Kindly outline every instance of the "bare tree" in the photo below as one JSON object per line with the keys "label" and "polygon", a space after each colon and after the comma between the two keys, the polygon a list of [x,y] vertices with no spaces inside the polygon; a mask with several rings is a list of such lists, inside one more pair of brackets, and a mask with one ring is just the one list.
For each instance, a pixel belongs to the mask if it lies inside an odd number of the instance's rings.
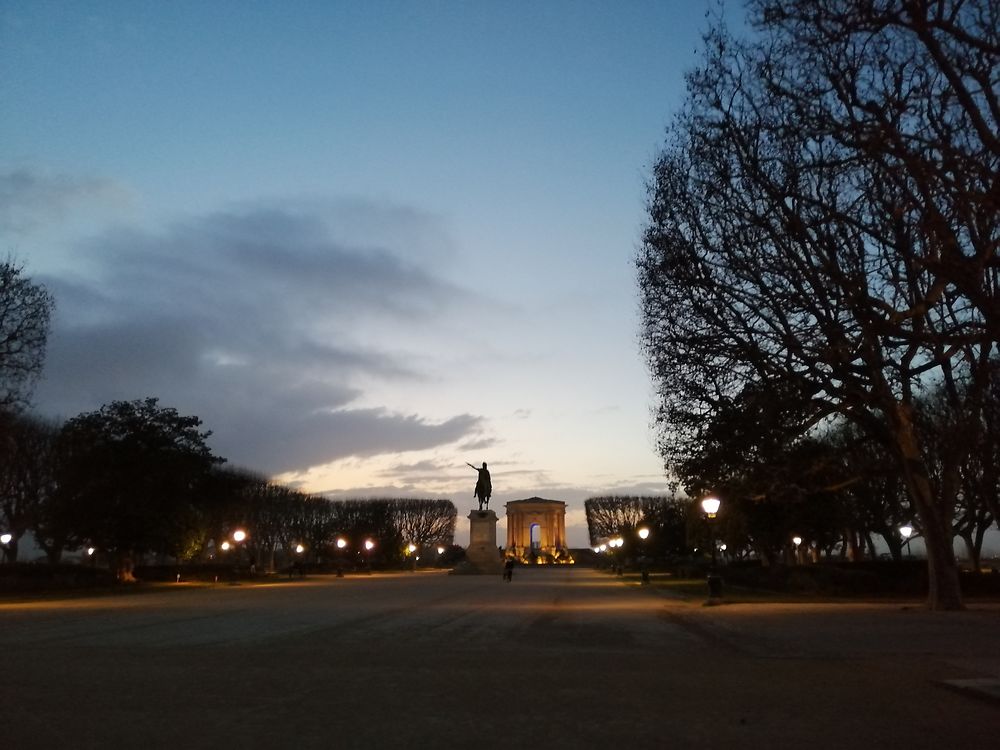
{"label": "bare tree", "polygon": [[718,29],[708,36],[705,64],[690,75],[687,107],[674,123],[651,184],[648,227],[638,261],[647,354],[659,387],[662,448],[668,466],[698,449],[701,425],[743,389],[780,387],[804,413],[803,430],[834,414],[849,419],[891,449],[920,519],[928,554],[931,607],[949,609],[962,607],[952,525],[963,455],[976,443],[967,439],[950,452],[939,482],[932,482],[913,412],[917,397],[929,386],[946,390],[957,433],[977,428],[974,415],[987,387],[991,356],[1000,337],[996,290],[1000,282],[997,136],[1000,114],[995,76],[1000,60],[998,5],[988,0],[864,3],[846,0],[758,0],[750,3],[758,39],[741,44]]}
{"label": "bare tree", "polygon": [[453,502],[449,500],[417,499],[398,499],[391,501],[394,523],[402,540],[407,543],[412,543],[418,546],[433,545],[449,546],[453,543],[457,514],[457,510]]}
{"label": "bare tree", "polygon": [[18,410],[26,405],[32,387],[42,369],[51,313],[54,305],[53,299],[44,286],[34,283],[24,275],[22,267],[9,259],[0,263],[0,408],[8,410]]}

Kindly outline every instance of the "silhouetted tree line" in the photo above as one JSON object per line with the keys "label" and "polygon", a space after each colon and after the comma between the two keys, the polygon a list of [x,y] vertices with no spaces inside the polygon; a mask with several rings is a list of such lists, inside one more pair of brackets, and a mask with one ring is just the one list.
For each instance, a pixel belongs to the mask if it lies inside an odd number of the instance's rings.
{"label": "silhouetted tree line", "polygon": [[[368,538],[376,544],[369,556],[388,563],[401,560],[406,546],[451,546],[458,512],[451,501],[414,499],[331,500],[276,483],[254,472],[222,466],[223,460],[211,454],[197,417],[183,416],[151,399],[114,403],[70,419],[61,427],[24,414],[0,412],[0,522],[13,538],[4,550],[8,560],[18,559],[18,540],[30,531],[51,562],[58,562],[64,551],[93,547],[106,558],[120,580],[130,580],[136,563],[145,556],[182,561],[230,560],[274,571],[279,556],[286,564],[299,544],[303,547],[302,559],[320,563],[356,554]],[[238,528],[248,535],[240,544],[231,537]],[[231,543],[232,554],[223,555],[223,542]],[[338,551],[336,539],[346,540],[346,550]]]}
{"label": "silhouetted tree line", "polygon": [[741,509],[747,535],[764,550],[777,546],[787,531],[778,508],[794,506],[825,531],[820,545],[833,543],[829,529],[849,525],[856,547],[883,525],[914,513],[927,548],[930,605],[948,610],[962,605],[953,535],[976,541],[988,515],[996,517],[996,475],[991,466],[995,437],[997,345],[1000,340],[1000,86],[1000,5],[993,0],[859,3],[852,0],[751,0],[748,5],[754,38],[742,41],[718,26],[706,36],[702,65],[688,75],[688,99],[670,127],[649,188],[648,223],[638,261],[646,355],[658,386],[660,447],[668,472],[681,478],[690,493],[710,489]]}
{"label": "silhouetted tree line", "polygon": [[[604,496],[588,498],[585,502],[585,510],[591,546],[597,545],[612,538],[621,537],[630,544],[629,555],[641,554],[660,557],[684,555],[689,551],[687,540],[687,522],[690,505],[689,499],[675,495],[668,496]],[[638,531],[642,528],[648,529],[649,534],[646,540],[639,542]]]}
{"label": "silhouetted tree line", "polygon": [[[369,539],[379,560],[398,561],[407,545],[451,547],[458,512],[449,500],[400,499],[332,500],[286,487],[251,471],[224,467],[225,460],[212,454],[200,419],[159,405],[157,399],[117,401],[57,425],[25,413],[33,383],[41,372],[54,300],[43,286],[33,282],[12,259],[0,263],[0,532],[11,536],[3,546],[4,560],[17,561],[20,541],[30,532],[53,564],[67,551],[85,547],[107,557],[119,580],[130,580],[137,561],[146,555],[190,561],[218,558],[225,543],[233,546],[232,558],[273,570],[279,553],[286,558],[301,544],[302,554],[315,561],[333,556],[339,538],[353,554]],[[235,530],[245,531],[245,540],[229,542]]]}

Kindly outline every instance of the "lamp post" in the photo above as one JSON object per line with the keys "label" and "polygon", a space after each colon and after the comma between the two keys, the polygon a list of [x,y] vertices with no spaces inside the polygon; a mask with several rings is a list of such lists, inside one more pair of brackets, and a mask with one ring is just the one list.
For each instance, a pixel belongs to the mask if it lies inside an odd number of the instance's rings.
{"label": "lamp post", "polygon": [[799,550],[803,540],[801,536],[796,535],[792,539],[795,551],[794,552],[794,558],[795,564],[801,563],[800,558]]}
{"label": "lamp post", "polygon": [[624,542],[623,538],[619,536],[609,541],[609,546],[614,547],[613,556],[616,574],[620,577],[624,575],[623,566],[620,560],[620,555],[617,550],[618,550],[622,547]]}
{"label": "lamp post", "polygon": [[717,497],[705,497],[701,502],[701,507],[706,516],[709,531],[711,555],[711,566],[707,580],[709,592],[708,604],[716,604],[722,599],[722,580],[717,571],[717,562],[714,531],[714,521],[722,503]]}
{"label": "lamp post", "polygon": [[416,567],[416,563],[417,559],[414,554],[417,550],[417,546],[412,542],[408,544],[406,549],[408,557],[412,558],[411,559],[411,571],[415,573]]}
{"label": "lamp post", "polygon": [[[246,552],[246,546],[247,532],[241,529],[235,529],[232,534],[232,538],[235,544],[235,548],[237,552],[236,559],[237,578],[239,575],[239,567],[242,555],[240,551]],[[250,556],[249,572],[252,577],[256,572],[256,567],[255,560]]]}
{"label": "lamp post", "polygon": [[640,559],[641,581],[641,585],[648,585],[650,581],[646,551],[646,541],[649,536],[650,532],[648,528],[644,526],[638,529],[638,534],[640,541],[641,550]]}
{"label": "lamp post", "polygon": [[9,545],[13,539],[13,534],[6,532],[0,535],[0,546],[2,546],[3,556],[3,561],[7,563],[9,556]]}
{"label": "lamp post", "polygon": [[899,533],[905,541],[905,543],[907,550],[907,556],[912,558],[912,552],[910,546],[910,539],[915,529],[909,524],[899,527]]}
{"label": "lamp post", "polygon": [[347,546],[347,540],[340,536],[336,541],[337,554],[336,557],[336,577],[340,578],[344,577],[343,568],[343,551]]}
{"label": "lamp post", "polygon": [[366,539],[364,543],[365,553],[366,562],[367,574],[371,575],[371,550],[374,548],[375,544],[371,539]]}
{"label": "lamp post", "polygon": [[293,573],[297,572],[300,578],[304,578],[304,563],[302,557],[305,550],[304,544],[296,543],[293,549],[295,554],[295,557],[292,565],[289,571],[289,577],[291,578]]}

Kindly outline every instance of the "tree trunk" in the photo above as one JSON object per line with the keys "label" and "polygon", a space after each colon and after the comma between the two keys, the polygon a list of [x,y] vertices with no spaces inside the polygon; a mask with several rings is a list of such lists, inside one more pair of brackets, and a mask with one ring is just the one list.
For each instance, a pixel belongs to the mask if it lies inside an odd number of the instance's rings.
{"label": "tree trunk", "polygon": [[878,554],[872,537],[870,532],[866,531],[864,533],[864,540],[865,544],[863,546],[866,551],[865,554],[870,560],[878,560]]}
{"label": "tree trunk", "polygon": [[849,548],[848,557],[850,561],[855,562],[863,560],[864,555],[863,550],[863,546],[858,532],[851,530],[848,537]]}
{"label": "tree trunk", "polygon": [[922,522],[928,567],[928,606],[934,610],[960,610],[964,608],[961,595],[957,562],[953,547],[953,518],[954,498],[935,498],[907,406],[899,403],[891,416],[895,442],[902,463],[903,473],[910,496]]}
{"label": "tree trunk", "polygon": [[134,558],[130,552],[117,552],[110,555],[110,559],[116,582],[121,583],[133,583],[137,580],[133,574],[135,565]]}

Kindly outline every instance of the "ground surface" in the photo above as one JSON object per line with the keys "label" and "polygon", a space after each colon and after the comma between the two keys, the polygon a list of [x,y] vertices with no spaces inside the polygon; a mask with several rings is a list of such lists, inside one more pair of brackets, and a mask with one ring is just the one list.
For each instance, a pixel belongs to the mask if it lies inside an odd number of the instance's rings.
{"label": "ground surface", "polygon": [[274,585],[180,589],[143,594],[0,604],[0,733],[7,748],[520,748],[851,747],[991,747],[1000,733],[1000,705],[941,687],[941,679],[1000,678],[1000,610],[986,605],[963,613],[938,614],[899,604],[743,604],[706,608],[584,569],[517,570],[513,585],[491,578],[422,573],[337,579],[321,577]]}

